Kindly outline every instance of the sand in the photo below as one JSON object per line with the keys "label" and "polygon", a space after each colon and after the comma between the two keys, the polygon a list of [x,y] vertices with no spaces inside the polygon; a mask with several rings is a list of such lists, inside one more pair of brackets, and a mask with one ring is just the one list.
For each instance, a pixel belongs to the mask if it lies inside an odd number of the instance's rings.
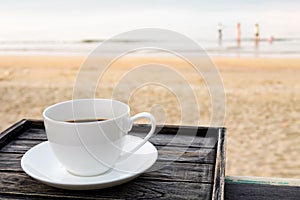
{"label": "sand", "polygon": [[[224,124],[222,124],[222,116],[217,117],[218,121],[213,125],[223,125],[227,127],[227,164],[226,175],[277,177],[300,178],[300,124],[299,120],[300,112],[300,58],[213,58],[213,62],[220,73],[223,83],[226,96],[226,108]],[[133,58],[125,58],[115,62],[111,66],[99,80],[99,85],[91,91],[96,97],[113,98],[129,103],[132,108],[132,114],[143,111],[152,111],[159,123],[174,124],[196,124],[195,119],[200,117],[199,125],[211,125],[212,104],[205,80],[189,65],[176,58],[150,58],[137,57]],[[80,67],[86,57],[40,56],[0,56],[0,116],[1,120],[0,127],[1,131],[23,118],[41,119],[41,114],[44,108],[54,103],[71,99],[73,94],[73,88]],[[159,63],[169,67],[155,66],[135,68],[146,63]],[[93,66],[86,70],[86,77],[96,78],[97,74],[93,73]],[[196,113],[195,100],[201,111]],[[176,73],[180,75],[183,81],[176,77]],[[184,85],[185,80],[189,85],[189,89]],[[209,69],[202,69],[206,72],[210,72]],[[189,92],[190,87],[194,93]]]}

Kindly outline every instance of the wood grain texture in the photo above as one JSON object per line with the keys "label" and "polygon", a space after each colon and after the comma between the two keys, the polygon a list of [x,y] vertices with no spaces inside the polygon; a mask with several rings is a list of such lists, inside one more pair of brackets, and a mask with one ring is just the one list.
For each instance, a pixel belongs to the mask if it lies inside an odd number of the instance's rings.
{"label": "wood grain texture", "polygon": [[[41,197],[64,198],[70,198],[75,199],[79,198],[84,199],[201,199],[206,200],[211,199],[212,184],[182,182],[160,181],[145,181],[140,178],[138,178],[126,184],[107,189],[88,191],[70,191],[58,189],[39,183],[26,175],[25,173],[4,173],[0,172],[0,184],[2,186],[0,195],[8,195],[12,194],[17,195]],[[19,188],[15,188],[17,184]]]}
{"label": "wood grain texture", "polygon": [[215,149],[199,148],[188,148],[172,147],[167,146],[161,147],[157,146],[158,151],[159,155],[159,160],[184,162],[201,163],[207,164],[211,164],[215,163],[215,156],[216,154]]}
{"label": "wood grain texture", "polygon": [[240,183],[246,183],[270,185],[287,186],[296,186],[300,188],[300,179],[290,178],[281,178],[263,177],[244,176],[226,176],[225,178],[225,182]]}
{"label": "wood grain texture", "polygon": [[288,186],[279,186],[260,184],[248,184],[236,183],[226,182],[225,187],[225,199],[228,200],[299,200],[300,198],[300,187]]}
{"label": "wood grain texture", "polygon": [[36,145],[44,141],[38,140],[14,140],[10,142],[5,146],[0,149],[0,153],[4,152],[9,153],[19,153],[23,154],[31,148]]}
{"label": "wood grain texture", "polygon": [[[20,164],[21,156],[32,147],[46,140],[46,136],[44,128],[43,122],[38,120],[23,120],[11,128],[6,133],[5,145],[0,148],[0,199],[50,199],[54,198],[77,199],[77,198],[84,199],[212,199],[212,193],[219,184],[214,184],[216,179],[215,173],[219,171],[214,169],[219,158],[216,160],[217,151],[223,143],[218,142],[218,137],[220,128],[192,127],[160,126],[155,137],[151,138],[151,142],[157,147],[159,154],[158,160],[148,172],[144,173],[138,178],[128,183],[113,188],[90,191],[71,191],[53,188],[45,185],[31,178],[22,171]],[[149,125],[135,125],[130,134],[143,137],[149,128]],[[9,136],[9,133],[13,133],[13,136]]]}
{"label": "wood grain texture", "polygon": [[[159,155],[159,160],[169,161],[173,162],[174,161],[183,162],[200,163],[211,164],[215,163],[215,149],[199,148],[188,148],[169,146],[157,146],[158,151]],[[17,139],[19,140],[14,140],[9,143],[1,149],[0,148],[0,153],[16,153],[23,154],[31,148],[36,145],[44,141],[42,140],[25,140]]]}
{"label": "wood grain texture", "polygon": [[[170,126],[173,128],[168,128],[169,126],[163,127],[162,126],[158,126],[156,133],[149,141],[154,144],[160,146],[173,146],[194,147],[211,148],[215,148],[217,141],[217,135],[212,135],[215,137],[205,137],[206,134],[209,129],[203,128],[196,129],[191,127],[192,131],[186,127],[182,129],[174,128],[176,127]],[[47,140],[43,124],[42,122],[35,121],[35,123],[30,124],[26,125],[31,129],[25,129],[22,134],[17,137],[18,139],[37,140]],[[134,125],[132,131],[128,133],[139,137],[144,137],[148,132],[148,128],[150,131],[150,127],[146,125]],[[214,128],[210,131],[215,130]]]}
{"label": "wood grain texture", "polygon": [[[151,180],[172,181],[185,182],[213,183],[213,177],[214,165],[210,164],[189,163],[189,164],[177,162],[172,162],[168,163],[158,160],[149,170],[140,177]],[[6,171],[15,172],[23,172],[20,163],[21,158],[23,154],[3,153],[0,156],[0,172]]]}
{"label": "wood grain texture", "polygon": [[0,149],[12,140],[21,133],[24,132],[21,130],[23,130],[27,127],[26,124],[28,123],[27,120],[23,119],[7,129],[0,134]]}
{"label": "wood grain texture", "polygon": [[224,198],[224,192],[225,172],[225,162],[226,164],[225,155],[225,147],[226,143],[225,138],[225,129],[221,129],[219,130],[218,143],[216,153],[215,171],[214,176],[214,185],[213,189],[212,198],[215,200],[223,200]]}

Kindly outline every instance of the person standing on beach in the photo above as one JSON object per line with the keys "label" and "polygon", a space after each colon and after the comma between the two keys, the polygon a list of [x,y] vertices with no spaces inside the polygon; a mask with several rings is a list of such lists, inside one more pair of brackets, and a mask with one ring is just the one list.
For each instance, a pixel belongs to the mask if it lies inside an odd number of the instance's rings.
{"label": "person standing on beach", "polygon": [[259,25],[260,24],[256,23],[254,28],[255,38],[255,46],[258,47],[258,44],[260,39],[259,35],[260,33],[259,29]]}
{"label": "person standing on beach", "polygon": [[223,34],[222,34],[224,27],[221,22],[220,24],[219,22],[218,27],[218,34],[220,41],[222,38]]}
{"label": "person standing on beach", "polygon": [[237,23],[236,34],[237,42],[237,46],[240,47],[241,39],[241,26],[240,22]]}
{"label": "person standing on beach", "polygon": [[222,23],[219,23],[217,28],[218,30],[218,34],[219,44],[221,47],[222,43],[222,39],[223,33],[222,33],[224,26],[223,27]]}

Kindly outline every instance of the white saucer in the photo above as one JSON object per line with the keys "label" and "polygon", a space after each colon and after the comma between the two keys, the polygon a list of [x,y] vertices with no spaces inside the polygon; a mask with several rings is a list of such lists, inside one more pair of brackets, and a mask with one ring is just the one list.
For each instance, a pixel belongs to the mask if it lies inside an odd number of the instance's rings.
{"label": "white saucer", "polygon": [[[65,170],[57,160],[50,147],[49,143],[46,141],[35,146],[26,152],[21,159],[21,165],[24,171],[31,177],[51,186],[59,188],[74,190],[88,190],[105,188],[115,186],[129,181],[135,178],[148,169],[154,164],[157,159],[158,153],[156,148],[149,142],[148,142],[132,155],[125,160],[123,160],[117,163],[114,168],[102,175],[89,177],[83,177],[72,175]],[[127,135],[124,149],[130,150],[136,143],[141,141],[142,139],[137,137]]]}

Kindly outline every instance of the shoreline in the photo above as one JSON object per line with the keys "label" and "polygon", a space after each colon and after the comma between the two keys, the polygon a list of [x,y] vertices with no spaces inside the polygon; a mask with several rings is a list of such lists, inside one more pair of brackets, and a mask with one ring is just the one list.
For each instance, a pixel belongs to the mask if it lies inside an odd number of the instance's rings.
{"label": "shoreline", "polygon": [[[246,53],[233,52],[229,54],[215,53],[207,53],[207,56],[212,59],[218,58],[239,59],[295,59],[300,58],[300,52],[298,53],[284,53],[286,52],[280,53],[260,53],[258,52]],[[83,52],[71,52],[73,53],[65,52],[54,52],[56,53],[46,51],[44,52],[25,52],[21,51],[23,52],[12,52],[6,53],[0,52],[0,57],[24,57],[22,56],[31,57],[54,57],[52,58],[59,57],[88,57],[91,53],[93,51]],[[148,58],[155,58],[159,57],[164,58],[170,58],[174,56],[172,54],[168,55],[167,54],[151,53],[139,53],[134,55],[131,57]],[[104,55],[102,56],[104,57],[110,57],[112,56],[108,53]],[[191,55],[195,55],[193,54],[191,53]]]}
{"label": "shoreline", "polygon": [[[64,55],[42,55],[44,54],[38,55],[23,55],[25,54],[19,55],[13,54],[5,55],[1,55],[0,53],[0,67],[3,67],[3,64],[13,64],[14,62],[18,62],[23,65],[27,63],[22,62],[28,59],[33,63],[32,61],[43,61],[38,59],[47,59],[47,62],[52,62],[50,63],[56,62],[58,63],[64,60],[70,60],[70,58],[76,62],[78,62],[78,60],[84,60],[89,56],[87,55],[74,55],[70,54]],[[227,61],[231,62],[230,65],[235,61],[257,61],[261,62],[268,61],[276,60],[276,63],[272,63],[272,65],[274,64],[278,65],[278,64],[282,66],[284,62],[288,61],[289,63],[293,61],[293,65],[298,66],[297,64],[300,60],[300,56],[296,57],[247,57],[215,56],[211,56],[209,57],[212,61],[216,61],[220,64],[223,64],[222,61],[228,62]],[[166,56],[159,56],[155,55],[149,57],[148,55],[143,55],[139,56],[128,56],[131,60],[131,58],[138,59],[143,59],[148,60],[153,58],[160,59],[173,59],[172,57]],[[12,58],[17,60],[15,61],[7,60]],[[245,65],[251,67],[252,62],[251,64],[247,64]],[[246,64],[241,62],[238,64],[244,65]],[[269,63],[264,63],[265,65],[269,65]],[[107,58],[104,55],[103,58]],[[53,59],[59,59],[57,60],[51,60]]]}

